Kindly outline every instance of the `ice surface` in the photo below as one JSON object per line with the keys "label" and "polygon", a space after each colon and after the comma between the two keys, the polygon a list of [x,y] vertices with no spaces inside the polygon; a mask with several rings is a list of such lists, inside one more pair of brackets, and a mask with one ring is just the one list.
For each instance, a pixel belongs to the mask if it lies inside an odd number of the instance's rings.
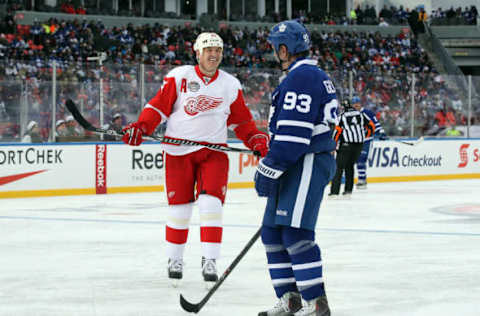
{"label": "ice surface", "polygon": [[[172,288],[166,277],[166,258],[164,254],[164,229],[167,204],[164,193],[118,194],[99,196],[61,197],[0,200],[0,315],[28,316],[35,315],[61,316],[88,315],[187,315],[179,305],[179,293],[196,304],[206,293],[201,277],[198,214],[195,208],[185,258],[184,280],[180,288]],[[354,191],[351,200],[324,200],[317,226],[317,240],[322,250],[327,293],[334,316],[401,316],[448,315],[469,316],[480,315],[480,180],[459,180],[452,181],[370,184],[366,191]],[[258,241],[201,311],[199,315],[256,315],[259,311],[272,306],[276,301],[268,275],[263,247]],[[255,232],[260,224],[265,200],[257,197],[253,189],[229,190],[225,206],[224,221],[225,225],[222,257],[218,262],[219,271],[223,272]]]}

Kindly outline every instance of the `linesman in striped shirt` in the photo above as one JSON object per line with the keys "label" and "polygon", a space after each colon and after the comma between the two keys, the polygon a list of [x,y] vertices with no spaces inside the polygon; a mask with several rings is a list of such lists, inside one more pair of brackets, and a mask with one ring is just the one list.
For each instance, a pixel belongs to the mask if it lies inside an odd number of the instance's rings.
{"label": "linesman in striped shirt", "polygon": [[359,158],[356,167],[357,167],[358,181],[356,187],[358,189],[366,189],[367,185],[367,165],[368,161],[369,153],[373,146],[374,137],[382,141],[389,139],[385,132],[381,124],[377,118],[376,113],[369,109],[362,107],[360,98],[357,96],[352,97],[352,106],[357,110],[365,114],[371,119],[375,126],[375,133],[369,137],[366,138]]}
{"label": "linesman in striped shirt", "polygon": [[336,127],[334,133],[334,138],[337,144],[337,153],[336,160],[337,164],[336,173],[333,179],[329,196],[334,198],[339,196],[342,175],[345,171],[345,186],[343,195],[348,196],[352,193],[354,180],[354,166],[361,153],[365,139],[374,134],[375,130],[375,126],[371,119],[365,114],[353,108],[349,100],[344,100],[343,104],[344,108],[344,112],[340,115],[339,123]]}

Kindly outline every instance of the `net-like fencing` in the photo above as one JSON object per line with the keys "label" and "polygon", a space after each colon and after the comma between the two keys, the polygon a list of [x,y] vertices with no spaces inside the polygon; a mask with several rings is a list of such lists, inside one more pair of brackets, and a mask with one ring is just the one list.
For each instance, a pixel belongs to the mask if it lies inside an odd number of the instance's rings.
{"label": "net-like fencing", "polygon": [[[32,126],[35,125],[35,141],[46,142],[103,140],[100,136],[83,131],[72,119],[65,107],[65,101],[70,98],[75,102],[84,116],[95,126],[119,128],[136,120],[143,107],[161,88],[164,76],[176,65],[161,64],[155,65],[124,64],[107,62],[101,65],[96,62],[55,65],[51,62],[40,69],[35,69],[37,76],[28,76],[28,67],[16,71],[25,71],[24,80],[4,80],[0,82],[0,142],[21,142],[25,135],[32,133]],[[364,107],[375,111],[387,134],[392,137],[451,136],[480,137],[480,103],[475,91],[480,91],[480,77],[467,77],[467,85],[458,86],[459,78],[436,74],[423,69],[410,73],[391,72],[387,70],[380,72],[344,68],[327,71],[336,86],[338,99],[359,96]],[[272,92],[279,83],[280,69],[231,67],[223,69],[236,76],[242,84],[245,100],[259,128],[266,130]],[[161,134],[165,127],[161,125],[156,132]],[[234,132],[230,132],[228,137],[235,138]],[[12,68],[11,60],[8,67]]]}

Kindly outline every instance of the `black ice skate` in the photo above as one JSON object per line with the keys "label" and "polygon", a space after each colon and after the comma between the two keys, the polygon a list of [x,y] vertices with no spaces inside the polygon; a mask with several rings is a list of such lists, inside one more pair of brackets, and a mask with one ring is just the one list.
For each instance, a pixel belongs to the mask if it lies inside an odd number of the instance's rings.
{"label": "black ice skate", "polygon": [[183,260],[181,259],[169,259],[168,262],[168,276],[171,281],[173,286],[176,287],[178,286],[180,280],[182,279],[183,275]]}
{"label": "black ice skate", "polygon": [[352,191],[345,191],[344,193],[343,191],[342,198],[342,199],[346,200],[351,199],[352,195]]}
{"label": "black ice skate", "polygon": [[338,194],[333,193],[329,193],[328,196],[328,198],[333,200],[334,199],[339,199],[340,195]]}
{"label": "black ice skate", "polygon": [[302,308],[302,300],[300,294],[296,292],[287,292],[281,297],[275,306],[271,309],[267,311],[260,312],[257,316],[293,316],[295,312],[296,312]]}
{"label": "black ice skate", "polygon": [[202,274],[205,282],[217,282],[218,280],[217,270],[216,265],[216,260],[214,259],[207,259],[204,257],[202,257],[202,262],[201,260],[202,268]]}
{"label": "black ice skate", "polygon": [[331,314],[326,296],[322,296],[315,299],[306,302],[302,309],[293,315],[295,316],[331,316]]}
{"label": "black ice skate", "polygon": [[356,188],[362,190],[368,189],[367,188],[367,182],[365,181],[359,180],[356,185]]}

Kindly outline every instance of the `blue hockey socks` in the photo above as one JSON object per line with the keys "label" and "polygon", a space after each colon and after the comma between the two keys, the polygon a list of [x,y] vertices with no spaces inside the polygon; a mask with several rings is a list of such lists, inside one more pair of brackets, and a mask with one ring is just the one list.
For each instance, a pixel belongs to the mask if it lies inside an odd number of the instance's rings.
{"label": "blue hockey socks", "polygon": [[284,227],[282,231],[283,244],[284,244],[291,260],[293,273],[295,278],[297,287],[303,298],[307,301],[321,296],[325,296],[325,290],[324,286],[322,265],[320,248],[318,246],[314,241],[315,235],[314,231],[289,227]]}
{"label": "blue hockey socks", "polygon": [[283,244],[282,239],[282,228],[274,228],[266,226],[262,227],[261,235],[262,241],[265,247],[268,264],[268,268],[274,289],[278,298],[282,297],[286,292],[298,292],[292,268],[292,264],[286,249]]}

